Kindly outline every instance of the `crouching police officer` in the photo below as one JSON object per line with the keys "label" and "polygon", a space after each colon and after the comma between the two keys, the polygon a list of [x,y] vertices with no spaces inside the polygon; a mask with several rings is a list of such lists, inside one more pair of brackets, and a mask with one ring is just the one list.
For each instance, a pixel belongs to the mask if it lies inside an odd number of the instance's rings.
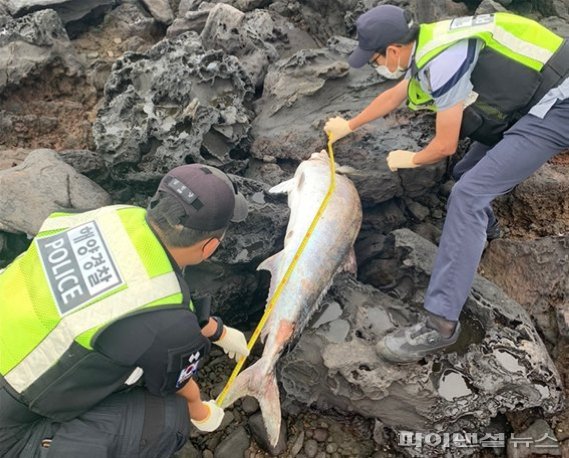
{"label": "crouching police officer", "polygon": [[214,342],[233,358],[249,354],[242,332],[223,325],[220,319],[198,311],[190,299],[180,268],[200,263],[211,256],[219,245],[230,222],[243,221],[247,215],[247,202],[229,178],[216,168],[195,164],[175,168],[164,177],[147,210],[132,206],[111,206],[79,214],[57,213],[48,217],[28,250],[0,273],[0,457],[168,457],[185,443],[191,422],[202,431],[214,431],[222,421],[223,411],[212,401],[202,402],[194,377]]}
{"label": "crouching police officer", "polygon": [[498,236],[499,230],[491,205],[494,198],[507,192],[530,175],[549,159],[569,147],[569,42],[534,21],[507,12],[451,19],[429,24],[416,25],[407,11],[391,5],[380,5],[363,14],[357,21],[358,46],[348,59],[350,65],[357,68],[369,63],[381,75],[390,79],[404,78],[392,88],[382,93],[351,120],[336,117],[328,120],[324,128],[338,140],[366,123],[388,114],[406,100],[410,109],[429,109],[436,112],[436,135],[426,147],[419,152],[398,150],[388,153],[387,164],[392,171],[433,164],[455,153],[460,136],[474,140],[467,154],[455,167],[453,173],[456,183],[452,189],[438,251],[424,302],[428,314],[426,320],[398,330],[378,343],[377,350],[384,359],[395,362],[410,362],[455,343],[460,331],[459,316],[468,296],[486,241]]}

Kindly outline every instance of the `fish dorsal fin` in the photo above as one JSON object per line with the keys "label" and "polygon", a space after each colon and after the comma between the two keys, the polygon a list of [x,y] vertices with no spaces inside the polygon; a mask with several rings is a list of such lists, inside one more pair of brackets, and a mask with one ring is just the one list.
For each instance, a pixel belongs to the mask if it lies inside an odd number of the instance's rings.
{"label": "fish dorsal fin", "polygon": [[258,271],[263,270],[269,271],[273,277],[274,275],[275,277],[276,271],[277,271],[279,262],[280,262],[281,252],[279,252],[275,254],[266,259],[258,266],[256,270]]}
{"label": "fish dorsal fin", "polygon": [[294,178],[287,180],[276,185],[269,190],[270,195],[271,194],[280,194],[287,193],[291,192],[294,188]]}

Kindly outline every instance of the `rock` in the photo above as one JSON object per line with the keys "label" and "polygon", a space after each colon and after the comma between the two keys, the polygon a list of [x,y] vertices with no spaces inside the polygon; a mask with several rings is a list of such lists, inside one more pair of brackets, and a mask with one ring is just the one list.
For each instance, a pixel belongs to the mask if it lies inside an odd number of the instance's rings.
{"label": "rock", "polygon": [[322,428],[317,428],[314,432],[313,438],[318,442],[325,442],[328,437],[328,432],[326,429]]}
{"label": "rock", "polygon": [[214,453],[207,449],[203,452],[203,458],[214,458]]}
{"label": "rock", "polygon": [[569,2],[566,0],[548,0],[548,1],[537,2],[537,7],[541,13],[545,16],[556,16],[561,18],[568,22],[569,18]]}
{"label": "rock", "polygon": [[468,6],[463,2],[455,2],[452,0],[417,0],[409,9],[406,4],[401,6],[415,13],[414,15],[419,23],[435,22],[444,19],[452,17],[469,16],[469,11]]}
{"label": "rock", "polygon": [[145,42],[154,43],[160,33],[160,29],[156,20],[152,17],[137,3],[122,3],[105,16],[104,21],[104,27],[107,34],[121,40],[121,48],[126,50],[124,41],[137,37],[142,38]]}
{"label": "rock", "polygon": [[557,34],[565,38],[569,38],[569,25],[567,21],[555,16],[544,18],[540,23],[548,28]]}
{"label": "rock", "polygon": [[512,193],[498,200],[497,215],[500,220],[504,219],[505,225],[512,228],[521,227],[522,233],[526,238],[528,233],[540,237],[551,235],[555,236],[569,233],[569,201],[566,197],[569,190],[569,177],[566,172],[566,165],[546,163],[536,172],[527,179],[514,188]]}
{"label": "rock", "polygon": [[304,444],[305,431],[301,430],[298,436],[295,440],[291,448],[291,456],[295,457],[296,456],[298,455]]}
{"label": "rock", "polygon": [[247,396],[243,398],[241,406],[244,412],[249,415],[254,413],[259,410],[259,404],[257,400],[253,397],[249,396]]}
{"label": "rock", "polygon": [[174,37],[188,31],[194,31],[198,33],[201,33],[207,22],[210,12],[214,6],[214,4],[207,2],[202,2],[197,11],[189,11],[175,19],[172,24],[167,30],[167,37],[170,38]]}
{"label": "rock", "polygon": [[[326,299],[337,301],[344,310],[341,319],[348,328],[339,335],[325,326],[305,329],[296,347],[280,360],[278,371],[287,398],[323,409],[333,409],[379,419],[384,425],[395,430],[427,432],[482,431],[498,413],[521,410],[539,406],[547,416],[562,409],[563,389],[559,375],[527,313],[493,284],[479,276],[474,279],[472,291],[461,317],[463,329],[458,342],[444,353],[427,356],[421,364],[395,365],[386,364],[376,355],[374,343],[393,329],[416,321],[431,271],[436,248],[407,229],[399,229],[389,236],[382,253],[390,276],[378,285],[391,295],[357,281],[347,274],[338,275]],[[435,452],[423,448],[421,456],[434,456]]]}
{"label": "rock", "polygon": [[79,173],[86,176],[96,182],[101,182],[107,177],[108,173],[105,161],[103,159],[100,154],[87,150],[64,150],[60,152],[60,156],[65,162],[73,167]]}
{"label": "rock", "polygon": [[516,434],[512,434],[508,440],[507,445],[507,458],[530,458],[543,455],[552,456],[562,456],[558,440],[557,440],[553,431],[546,421],[539,419],[532,424],[529,428],[522,432]]}
{"label": "rock", "polygon": [[97,149],[107,160],[113,178],[120,181],[143,183],[154,187],[165,172],[181,164],[198,162],[220,167],[231,173],[244,168],[244,159],[233,159],[233,157],[244,157],[243,150],[252,115],[244,104],[252,95],[253,88],[247,75],[235,57],[226,55],[221,51],[205,51],[196,33],[188,32],[170,40],[163,40],[145,54],[127,54],[117,61],[106,85],[104,102],[93,128],[93,134]]}
{"label": "rock", "polygon": [[44,220],[53,212],[65,210],[89,210],[110,204],[110,198],[106,191],[62,161],[58,154],[51,150],[44,149],[31,152],[21,165],[0,171],[0,230],[17,233],[21,232],[32,235],[36,235]]}
{"label": "rock", "polygon": [[546,237],[535,240],[516,240],[498,239],[492,242],[481,262],[481,268],[485,277],[497,284],[512,298],[520,303],[532,317],[537,327],[551,344],[557,342],[558,332],[562,333],[566,332],[568,323],[564,318],[567,312],[566,292],[569,287],[569,266],[566,261],[569,256],[569,235],[559,237]]}
{"label": "rock", "polygon": [[0,150],[0,171],[16,166],[22,163],[29,154],[30,150],[22,148],[15,148],[13,149],[6,149]]}
{"label": "rock", "polygon": [[173,458],[202,458],[202,453],[192,444],[190,440],[188,440],[184,446],[183,448],[173,455]]}
{"label": "rock", "polygon": [[314,458],[316,455],[318,451],[318,443],[313,439],[309,439],[305,442],[304,447],[304,451],[307,457],[310,458]]}
{"label": "rock", "polygon": [[245,451],[249,446],[250,441],[244,427],[240,426],[218,445],[215,449],[214,456],[217,458],[233,458],[242,457]]}
{"label": "rock", "polygon": [[[289,54],[295,43],[291,43],[290,37],[298,37],[303,34],[298,29],[275,13],[262,10],[257,10],[246,14],[229,5],[220,3],[214,6],[211,10],[201,35],[205,49],[222,49],[238,58],[250,76],[256,87],[261,87],[267,71],[269,64],[277,60],[281,54]],[[311,47],[316,44],[304,35],[305,39],[300,41],[304,47]],[[301,49],[296,47],[293,52]]]}
{"label": "rock", "polygon": [[174,19],[174,14],[170,5],[169,0],[141,0],[143,4],[147,7],[153,17],[158,21],[164,24],[171,24]]}
{"label": "rock", "polygon": [[15,19],[0,16],[0,95],[7,88],[21,84],[24,80],[38,75],[49,66],[61,67],[67,75],[77,75],[82,71],[82,67],[71,45],[66,31],[58,15],[52,10],[44,10]]}
{"label": "rock", "polygon": [[425,220],[428,216],[430,212],[428,208],[424,206],[419,203],[412,200],[407,200],[406,202],[407,208],[411,214],[416,220],[421,221]]}
{"label": "rock", "polygon": [[507,10],[499,1],[493,0],[483,0],[478,7],[474,13],[478,15],[483,14],[492,14],[496,12],[507,12]]}
{"label": "rock", "polygon": [[276,446],[273,447],[270,443],[267,435],[263,419],[260,412],[249,417],[248,423],[252,436],[260,447],[273,456],[280,456],[287,448],[287,430],[285,420],[281,421],[281,427],[278,441]]}
{"label": "rock", "polygon": [[13,16],[20,16],[29,12],[48,8],[56,11],[64,23],[70,23],[81,19],[94,11],[114,5],[115,0],[24,0],[7,0],[8,9]]}
{"label": "rock", "polygon": [[[351,71],[346,61],[346,54],[351,47],[345,45],[345,38],[331,41],[328,49],[301,50],[289,58],[280,60],[271,66],[265,80],[263,95],[258,102],[258,114],[253,123],[251,153],[258,159],[268,156],[297,162],[307,158],[311,153],[322,149],[325,144],[323,127],[327,118],[340,114],[346,117],[354,115],[368,105],[373,98],[392,85],[377,75],[371,68]],[[444,172],[444,163],[420,169],[421,174],[412,168],[395,174],[388,169],[384,155],[393,149],[418,150],[433,128],[431,119],[425,115],[413,115],[407,118],[397,112],[369,126],[364,126],[353,134],[350,142],[338,142],[333,146],[337,163],[353,168],[350,177],[355,184],[364,205],[373,205],[404,194],[410,197],[421,195],[438,183]]]}

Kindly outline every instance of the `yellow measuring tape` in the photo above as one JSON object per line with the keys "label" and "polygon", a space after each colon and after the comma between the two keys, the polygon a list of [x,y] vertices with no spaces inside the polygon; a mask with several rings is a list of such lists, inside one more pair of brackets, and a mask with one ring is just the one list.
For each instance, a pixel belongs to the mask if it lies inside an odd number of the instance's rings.
{"label": "yellow measuring tape", "polygon": [[[332,135],[329,135],[327,144],[330,161],[330,169],[331,177],[329,186],[326,194],[315,216],[304,237],[291,262],[286,272],[269,301],[267,305],[264,313],[249,341],[247,346],[250,352],[256,342],[265,324],[290,277],[303,251],[326,207],[335,188],[335,166],[333,149],[332,144]],[[228,392],[245,363],[246,357],[242,357],[236,365],[223,390],[218,397],[216,401],[217,405],[221,405]]]}

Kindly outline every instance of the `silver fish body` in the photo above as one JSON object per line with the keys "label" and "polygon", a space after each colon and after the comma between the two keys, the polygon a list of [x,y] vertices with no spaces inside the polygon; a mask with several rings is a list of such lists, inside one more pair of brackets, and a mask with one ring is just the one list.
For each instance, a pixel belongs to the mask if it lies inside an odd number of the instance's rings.
{"label": "silver fish body", "polygon": [[[350,179],[336,173],[336,185],[328,204],[309,239],[287,283],[284,287],[263,330],[264,350],[262,357],[254,364],[239,375],[224,399],[223,407],[230,405],[237,399],[247,395],[258,398],[269,440],[275,446],[279,436],[281,417],[279,394],[275,374],[275,367],[279,357],[289,342],[302,331],[328,289],[336,272],[345,265],[353,254],[353,245],[361,227],[362,211],[359,195]],[[272,188],[271,193],[288,193],[288,204],[291,210],[283,250],[262,262],[258,269],[271,271],[271,281],[269,295],[270,299],[287,271],[328,190],[330,179],[329,159],[326,151],[321,151],[299,165],[293,178]]]}

